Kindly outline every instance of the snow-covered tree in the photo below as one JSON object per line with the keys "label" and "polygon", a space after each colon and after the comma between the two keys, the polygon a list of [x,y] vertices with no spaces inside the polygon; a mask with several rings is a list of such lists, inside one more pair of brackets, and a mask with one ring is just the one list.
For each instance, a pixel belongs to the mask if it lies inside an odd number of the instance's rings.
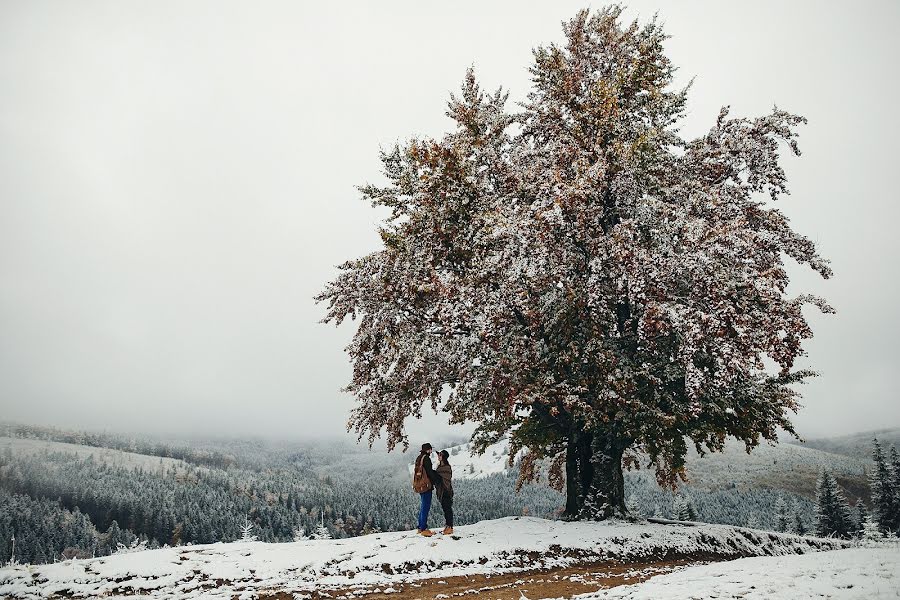
{"label": "snow-covered tree", "polygon": [[835,479],[827,470],[822,470],[817,485],[816,496],[817,508],[816,512],[817,522],[816,533],[820,536],[843,537],[848,538],[853,534],[854,528],[848,504]]}
{"label": "snow-covered tree", "polygon": [[683,521],[695,521],[697,518],[696,510],[693,505],[691,499],[681,494],[676,494],[673,500],[673,507],[672,509],[673,519]]}
{"label": "snow-covered tree", "polygon": [[855,532],[858,537],[862,538],[864,534],[864,529],[866,521],[869,520],[869,514],[864,503],[861,499],[856,502],[855,518],[856,530]]}
{"label": "snow-covered tree", "polygon": [[779,496],[775,503],[773,519],[775,530],[779,532],[788,532],[791,525],[791,520],[788,511],[787,505],[782,496]]}
{"label": "snow-covered tree", "polygon": [[[520,115],[506,112],[506,93],[482,93],[471,70],[447,110],[457,129],[440,139],[417,139],[381,155],[387,186],[361,186],[363,198],[391,212],[380,228],[382,249],[347,263],[316,299],[327,303],[326,323],[360,319],[348,351],[354,367],[348,390],[358,398],[348,425],[371,442],[384,433],[389,449],[409,443],[404,423],[427,408],[447,413],[451,422],[478,421],[473,441],[479,451],[508,433],[513,457],[524,447],[520,481],[533,479],[539,459],[549,459],[551,482],[568,493],[564,517],[600,519],[625,512],[623,468],[636,466],[636,450],[649,458],[660,483],[673,486],[683,477],[688,442],[702,452],[722,450],[728,435],[742,440],[749,451],[763,440],[776,440],[778,429],[794,432],[789,417],[798,407],[795,385],[814,373],[794,366],[812,332],[802,311],[806,304],[833,311],[822,299],[810,295],[788,296],[785,255],[828,278],[831,269],[809,240],[793,231],[787,217],[769,203],[787,193],[786,176],[779,162],[779,142],[798,155],[795,129],[805,119],[780,110],[756,119],[733,118],[723,108],[708,133],[690,142],[679,137],[678,126],[685,113],[686,90],[672,87],[676,68],[662,50],[666,37],[659,22],[622,24],[619,6],[592,13],[584,10],[564,26],[565,43],[536,49],[531,70],[533,87]],[[779,366],[774,374],[763,367],[768,358]]]}
{"label": "snow-covered tree", "polygon": [[630,516],[637,518],[642,518],[643,516],[641,513],[640,507],[637,501],[634,497],[629,497],[626,502],[626,506],[627,512]]}
{"label": "snow-covered tree", "polygon": [[294,542],[303,541],[307,539],[306,535],[306,531],[304,527],[298,525],[293,531],[292,537]]}
{"label": "snow-covered tree", "polygon": [[143,551],[147,549],[149,541],[145,538],[141,538],[135,537],[129,544],[118,543],[114,554],[123,554]]}
{"label": "snow-covered tree", "polygon": [[894,473],[891,465],[885,456],[879,441],[875,438],[873,442],[873,469],[870,475],[870,484],[873,506],[874,518],[882,532],[889,533],[895,530],[895,517],[897,510],[897,492],[894,486]]}
{"label": "snow-covered tree", "polygon": [[884,535],[881,531],[878,524],[874,520],[871,515],[867,515],[862,527],[861,539],[868,542],[876,542],[884,540]]}
{"label": "snow-covered tree", "polygon": [[332,539],[332,536],[328,529],[324,523],[324,511],[321,515],[321,518],[312,535],[311,538],[315,540],[321,540]]}
{"label": "snow-covered tree", "polygon": [[15,535],[12,535],[10,539],[11,548],[10,553],[10,557],[6,565],[7,566],[14,566],[18,565],[16,557],[15,549],[16,541]]}
{"label": "snow-covered tree", "polygon": [[792,510],[790,532],[799,535],[806,535],[808,528],[803,516],[803,511],[800,505],[796,502],[794,502]]}
{"label": "snow-covered tree", "polygon": [[900,456],[895,446],[891,445],[890,454],[891,488],[892,496],[891,502],[892,514],[890,521],[890,530],[895,535],[900,535]]}
{"label": "snow-covered tree", "polygon": [[240,540],[245,542],[250,541],[257,541],[257,537],[254,533],[254,525],[249,519],[245,518],[244,522],[240,527]]}

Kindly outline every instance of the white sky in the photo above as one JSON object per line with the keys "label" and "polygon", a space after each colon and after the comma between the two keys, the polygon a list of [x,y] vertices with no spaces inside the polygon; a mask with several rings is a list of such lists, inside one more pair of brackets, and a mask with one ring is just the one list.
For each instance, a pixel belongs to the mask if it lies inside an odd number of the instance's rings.
{"label": "white sky", "polygon": [[[378,148],[415,135],[438,135],[449,126],[443,105],[472,63],[484,87],[505,86],[517,101],[527,93],[531,47],[561,39],[560,23],[583,5],[575,2],[189,2],[57,2],[9,0],[0,4],[0,418],[76,427],[233,434],[310,435],[341,431],[353,400],[338,391],[350,375],[344,347],[353,331],[318,325],[324,310],[311,300],[339,263],[377,248],[377,213],[358,198],[354,185],[379,180]],[[721,105],[731,104],[734,115],[759,115],[777,105],[810,118],[800,137],[804,157],[786,162],[793,195],[782,203],[798,230],[815,239],[832,262],[837,277],[826,283],[799,271],[795,289],[822,293],[838,308],[837,316],[813,318],[817,336],[808,346],[811,364],[824,375],[805,388],[806,407],[795,423],[808,436],[900,425],[896,379],[900,320],[894,306],[900,286],[896,160],[900,2],[659,2],[635,1],[627,14],[645,19],[658,11],[672,37],[667,47],[684,80],[696,75],[684,134],[693,138],[711,126]],[[445,431],[434,418],[415,433]]]}

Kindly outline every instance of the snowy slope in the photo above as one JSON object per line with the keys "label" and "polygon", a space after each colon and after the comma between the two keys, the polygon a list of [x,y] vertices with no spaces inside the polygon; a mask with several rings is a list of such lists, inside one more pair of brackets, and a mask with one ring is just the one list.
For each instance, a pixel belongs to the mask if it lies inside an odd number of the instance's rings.
{"label": "snowy slope", "polygon": [[323,540],[278,544],[243,542],[158,549],[87,560],[73,560],[47,565],[6,567],[0,570],[0,597],[21,598],[123,596],[140,592],[155,598],[226,598],[265,591],[297,592],[327,586],[385,586],[433,577],[439,568],[441,577],[517,571],[526,568],[555,567],[593,560],[633,560],[653,558],[675,558],[695,555],[726,557],[793,554],[846,546],[843,542],[711,525],[695,526],[581,522],[570,523],[525,517],[510,517],[458,528],[456,536],[425,538],[410,532],[384,533],[338,540]]}
{"label": "snowy slope", "polygon": [[[781,444],[774,446],[763,444],[747,454],[743,444],[735,440],[728,440],[724,452],[709,454],[701,458],[694,450],[689,450],[687,457],[687,471],[690,483],[695,487],[710,489],[734,486],[768,485],[801,493],[809,493],[820,470],[824,467],[838,474],[863,478],[868,462],[864,460],[791,444]],[[506,471],[508,467],[508,443],[504,440],[492,446],[481,456],[473,454],[470,443],[449,449],[455,477],[463,479],[475,479]]]}
{"label": "snowy slope", "polygon": [[148,472],[158,471],[166,472],[174,468],[179,472],[187,471],[189,467],[187,463],[179,459],[141,454],[114,449],[46,440],[0,436],[0,453],[8,450],[14,454],[28,455],[46,453],[59,453],[73,455],[83,458],[90,456],[95,460],[111,466],[126,468],[134,470],[139,468]]}
{"label": "snowy slope", "polygon": [[[447,448],[450,455],[449,461],[453,468],[453,479],[461,479],[474,480],[505,472],[510,469],[508,462],[509,448],[508,441],[504,439],[486,448],[485,452],[480,455],[475,453],[472,449],[472,444],[468,443]],[[409,473],[412,474],[414,469],[414,462],[408,464]],[[437,459],[433,456],[432,460],[436,463]]]}
{"label": "snowy slope", "polygon": [[473,453],[471,443],[453,447],[448,449],[451,455],[449,460],[453,467],[454,478],[463,479],[479,479],[494,474],[503,473],[509,468],[508,464],[509,448],[507,440],[503,440],[486,448],[485,452],[480,455]]}
{"label": "snowy slope", "polygon": [[798,600],[830,598],[852,600],[900,598],[900,547],[886,548],[856,548],[824,552],[809,555],[781,557],[756,557],[685,568],[675,573],[659,576],[639,584],[608,589],[582,598],[618,600],[691,600],[701,598],[741,598],[745,600],[769,600],[775,598]]}

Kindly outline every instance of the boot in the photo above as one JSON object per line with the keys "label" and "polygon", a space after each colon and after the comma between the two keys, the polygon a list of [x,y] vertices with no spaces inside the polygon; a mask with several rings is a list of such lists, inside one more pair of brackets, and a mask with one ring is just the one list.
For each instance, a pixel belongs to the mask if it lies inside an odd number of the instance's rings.
{"label": "boot", "polygon": [[417,533],[425,537],[430,537],[434,535],[434,534],[431,530],[427,529],[423,530],[421,530]]}
{"label": "boot", "polygon": [[452,535],[454,531],[452,526],[447,526],[443,529],[442,534],[445,535]]}

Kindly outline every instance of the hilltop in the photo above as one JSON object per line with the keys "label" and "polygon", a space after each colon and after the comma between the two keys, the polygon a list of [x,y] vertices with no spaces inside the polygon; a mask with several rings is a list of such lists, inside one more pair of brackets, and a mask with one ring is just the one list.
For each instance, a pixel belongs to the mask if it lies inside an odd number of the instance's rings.
{"label": "hilltop", "polygon": [[349,539],[305,541],[279,544],[248,541],[141,551],[88,560],[72,560],[45,565],[0,568],[0,596],[20,599],[72,597],[120,597],[141,593],[160,599],[219,598],[348,598],[362,595],[374,599],[386,594],[396,598],[415,596],[443,598],[491,589],[495,597],[518,598],[522,586],[542,587],[541,598],[594,591],[607,585],[634,582],[693,563],[756,556],[781,556],[848,547],[846,541],[811,538],[717,525],[604,522],[564,522],[525,517],[511,517],[459,527],[455,536],[424,538],[410,531],[374,534]]}

